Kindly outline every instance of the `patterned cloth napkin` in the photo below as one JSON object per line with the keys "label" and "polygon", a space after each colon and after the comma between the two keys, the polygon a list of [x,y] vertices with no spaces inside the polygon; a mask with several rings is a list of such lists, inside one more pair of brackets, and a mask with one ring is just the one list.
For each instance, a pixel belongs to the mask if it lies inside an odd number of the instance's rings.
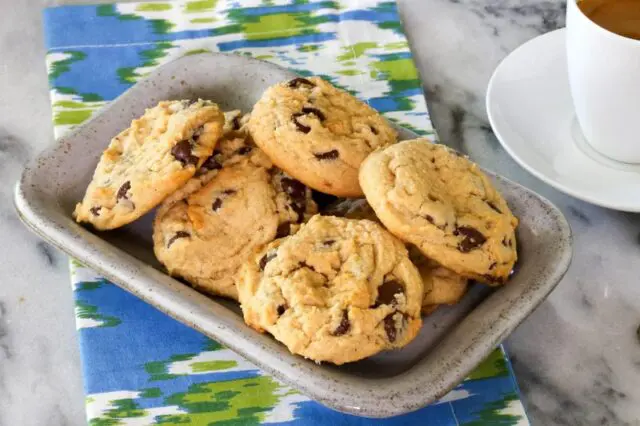
{"label": "patterned cloth napkin", "polygon": [[[47,60],[56,137],[76,126],[158,66],[179,57],[207,51],[232,52],[271,61],[305,75],[320,75],[371,104],[388,118],[419,133],[434,136],[420,82],[394,3],[380,0],[336,1],[298,0],[185,0],[173,2],[136,3],[48,8],[43,14],[48,51]],[[284,385],[220,344],[177,322],[78,263],[71,260],[71,277],[75,296],[77,324],[82,355],[88,421],[92,425],[183,425],[284,423],[289,424],[391,424],[478,425],[483,424],[528,425],[510,366],[502,348],[498,348],[460,385],[437,403],[412,413],[385,420],[364,419],[331,411]]]}

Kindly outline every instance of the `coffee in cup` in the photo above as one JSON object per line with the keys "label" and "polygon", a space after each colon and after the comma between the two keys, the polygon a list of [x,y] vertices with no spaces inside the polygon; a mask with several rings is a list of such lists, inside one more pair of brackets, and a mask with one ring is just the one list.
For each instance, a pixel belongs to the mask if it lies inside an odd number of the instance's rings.
{"label": "coffee in cup", "polygon": [[607,30],[619,35],[633,39],[640,40],[640,1],[636,0],[579,0],[577,4],[582,13],[588,17],[591,21]]}

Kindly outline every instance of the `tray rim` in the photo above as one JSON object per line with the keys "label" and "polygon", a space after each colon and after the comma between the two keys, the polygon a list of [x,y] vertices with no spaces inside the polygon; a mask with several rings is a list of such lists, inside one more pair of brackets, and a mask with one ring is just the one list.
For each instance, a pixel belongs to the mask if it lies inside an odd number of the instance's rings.
{"label": "tray rim", "polygon": [[[335,380],[330,373],[323,377],[306,377],[306,383],[291,373],[305,374],[304,359],[292,355],[279,361],[272,355],[264,357],[260,354],[268,350],[264,345],[264,335],[258,335],[253,342],[247,341],[234,331],[235,324],[225,314],[226,307],[188,287],[86,230],[88,234],[114,248],[106,257],[100,258],[79,246],[92,243],[86,238],[38,211],[38,207],[47,207],[45,203],[34,196],[34,190],[27,183],[37,176],[40,163],[61,146],[118,104],[140,84],[156,77],[164,69],[208,57],[214,59],[254,61],[284,74],[297,75],[290,71],[265,61],[222,53],[202,53],[176,59],[159,67],[149,75],[99,110],[88,120],[63,136],[37,155],[25,168],[15,188],[14,205],[20,219],[30,230],[62,251],[84,263],[122,288],[132,293],[171,317],[217,340],[269,373],[318,402],[338,411],[365,417],[382,418],[403,414],[419,409],[440,398],[462,381],[474,367],[538,306],[558,284],[568,269],[572,255],[572,239],[570,226],[560,211],[549,200],[518,184],[484,169],[489,176],[533,198],[548,210],[559,229],[558,241],[563,248],[552,271],[547,274],[545,285],[539,288],[532,302],[514,301],[509,310],[517,312],[516,317],[500,327],[481,342],[471,342],[431,377],[440,384],[427,393],[422,389],[384,389],[388,384],[396,388],[410,372],[423,363],[424,359],[397,376],[373,379],[353,377],[358,385],[341,385],[356,391],[375,384],[374,389],[367,388],[366,396],[345,392],[326,395],[326,380]],[[117,258],[128,261],[133,270],[118,271],[114,266]],[[179,301],[158,301],[172,293],[181,297]],[[162,283],[161,291],[153,293],[153,283]],[[299,363],[290,364],[285,361],[292,357],[299,358]],[[455,374],[443,371],[447,365],[453,366]],[[409,394],[413,394],[407,401],[394,403]],[[390,405],[382,407],[379,400],[389,401]],[[198,316],[208,313],[208,321]],[[258,350],[257,355],[247,349]],[[152,285],[145,290],[145,283]],[[104,266],[99,262],[108,262]]]}

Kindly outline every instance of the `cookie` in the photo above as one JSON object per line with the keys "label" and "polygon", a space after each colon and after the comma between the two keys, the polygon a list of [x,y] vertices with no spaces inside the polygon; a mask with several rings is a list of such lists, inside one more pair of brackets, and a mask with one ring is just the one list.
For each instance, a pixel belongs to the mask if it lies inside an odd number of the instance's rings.
{"label": "cookie", "polygon": [[364,158],[374,150],[396,142],[396,132],[377,111],[348,93],[337,88],[321,78],[310,77],[295,79],[275,85],[267,89],[254,107],[249,122],[249,127],[256,144],[262,148],[276,165],[311,188],[329,194],[347,197],[363,196],[358,180],[358,169]]}
{"label": "cookie", "polygon": [[207,293],[237,299],[237,293],[234,276],[238,268],[256,248],[296,231],[301,224],[317,211],[311,196],[311,191],[299,182],[273,167],[267,156],[246,137],[234,132],[223,137],[213,156],[204,163],[199,172],[200,176],[207,176],[208,182],[202,186],[202,179],[193,178],[183,191],[164,202],[159,209],[154,222],[153,237],[155,255],[171,275],[183,278],[195,287]]}
{"label": "cookie", "polygon": [[249,118],[249,114],[244,114],[239,110],[233,110],[229,111],[225,111],[224,114],[225,119],[225,123],[223,127],[223,135],[227,136],[234,132],[239,132],[244,135],[248,130],[245,126],[247,125]]}
{"label": "cookie", "polygon": [[129,223],[151,210],[190,179],[213,150],[222,132],[224,115],[213,102],[199,100],[195,102],[187,101],[164,101],[146,111],[142,117],[132,121],[131,126],[112,139],[108,147],[102,155],[83,199],[75,208],[74,215],[76,221],[89,223],[99,230],[113,229]]}
{"label": "cookie", "polygon": [[[452,305],[459,302],[466,293],[468,285],[468,279],[450,270],[439,265],[427,257],[413,245],[409,244],[408,248],[410,259],[418,269],[423,282],[424,292],[422,303],[422,314],[430,314],[440,305]],[[332,215],[354,219],[366,219],[380,222],[372,208],[365,199],[343,199],[328,206],[321,214]]]}
{"label": "cookie", "polygon": [[450,270],[439,265],[435,262],[427,258],[414,246],[409,248],[410,259],[418,269],[424,285],[424,294],[422,302],[422,313],[427,315],[433,312],[441,305],[453,305],[459,302],[466,293],[468,288],[469,283],[468,279]]}
{"label": "cookie", "polygon": [[[243,115],[240,110],[224,111],[225,121],[222,134],[213,153],[205,160],[192,178],[187,181],[181,188],[170,195],[162,202],[162,208],[166,209],[169,204],[186,199],[189,195],[195,192],[211,181],[222,167],[223,164],[227,166],[243,161],[247,159],[246,154],[255,147],[248,134],[246,123],[248,120],[248,114]],[[270,167],[271,163],[266,157],[262,156],[257,162],[263,161],[264,167]]]}
{"label": "cookie", "polygon": [[477,165],[445,146],[431,143],[426,138],[402,142],[371,154],[363,163],[360,172],[360,181],[367,200],[383,224],[394,234],[405,241],[414,244],[429,258],[461,275],[492,285],[506,283],[517,259],[515,230],[518,222],[505,201]]}
{"label": "cookie", "polygon": [[291,352],[319,362],[324,361],[339,364],[356,361],[375,354],[381,351],[405,346],[416,336],[422,324],[420,313],[423,288],[418,271],[409,259],[407,251],[402,242],[374,222],[316,215],[294,235],[276,241],[259,251],[243,265],[238,275],[238,289],[245,322],[256,330],[269,332],[277,340],[286,345]]}

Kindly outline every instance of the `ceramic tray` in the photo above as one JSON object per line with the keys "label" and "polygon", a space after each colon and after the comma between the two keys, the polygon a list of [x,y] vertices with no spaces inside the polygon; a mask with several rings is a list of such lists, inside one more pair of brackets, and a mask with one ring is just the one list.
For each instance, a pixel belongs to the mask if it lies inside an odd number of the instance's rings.
{"label": "ceramic tray", "polygon": [[[110,232],[94,232],[75,223],[71,217],[75,203],[81,199],[101,153],[111,138],[149,107],[162,100],[202,97],[216,101],[225,109],[249,111],[268,85],[294,77],[292,73],[275,65],[245,57],[220,54],[202,54],[182,58],[163,66],[96,114],[93,118],[61,139],[26,168],[15,189],[15,206],[25,224],[49,242],[167,314],[215,339],[316,401],[339,411],[370,417],[387,417],[415,410],[434,401],[456,386],[480,362],[551,292],[568,268],[571,256],[571,239],[569,226],[560,212],[546,200],[525,188],[488,172],[520,220],[518,235],[520,260],[515,274],[508,284],[494,290],[475,284],[461,303],[451,308],[442,308],[427,318],[419,336],[405,348],[339,367],[311,362],[294,355],[268,335],[258,333],[245,325],[237,305],[225,300],[210,298],[166,275],[153,255],[151,237],[151,213],[131,225]],[[401,139],[416,137],[410,132],[399,128]]]}

